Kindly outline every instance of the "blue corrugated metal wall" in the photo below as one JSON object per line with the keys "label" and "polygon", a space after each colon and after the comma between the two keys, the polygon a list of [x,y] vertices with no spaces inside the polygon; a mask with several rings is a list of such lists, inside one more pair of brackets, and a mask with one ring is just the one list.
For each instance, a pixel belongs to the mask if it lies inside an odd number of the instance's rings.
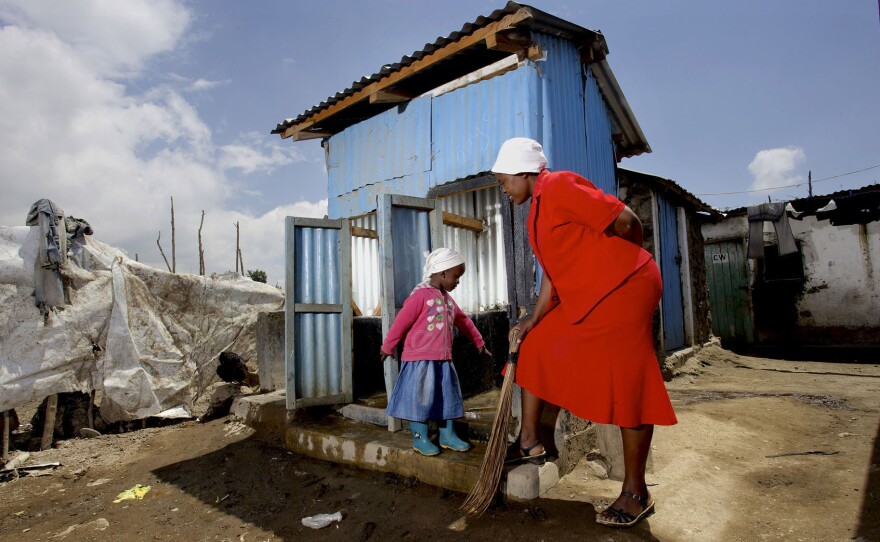
{"label": "blue corrugated metal wall", "polygon": [[540,82],[536,69],[531,65],[507,73],[442,95],[434,98],[432,120],[434,160],[432,166],[431,185],[440,185],[490,170],[500,146],[506,139],[519,136],[540,139],[541,111],[539,100]]}
{"label": "blue corrugated metal wall", "polygon": [[395,307],[400,308],[415,286],[421,281],[426,252],[432,250],[429,219],[429,212],[410,208],[394,207],[391,214],[392,228],[394,235],[393,252],[394,268]]}
{"label": "blue corrugated metal wall", "polygon": [[588,178],[598,187],[607,193],[618,195],[618,184],[615,171],[616,161],[616,155],[612,135],[612,125],[604,101],[592,72],[588,69],[584,87],[585,103],[585,117],[588,159],[584,175]]}
{"label": "blue corrugated metal wall", "polygon": [[586,82],[578,51],[570,41],[535,33],[534,38],[546,54],[546,59],[536,63],[528,62],[518,69],[435,97],[424,96],[353,126],[328,140],[329,216],[335,218],[361,215],[375,209],[377,195],[388,193],[424,197],[432,186],[443,184],[488,171],[502,142],[510,137],[523,136],[540,140],[544,146],[551,168],[572,170],[586,176],[604,191],[616,194],[615,159],[611,138],[611,124],[597,85],[588,70]]}
{"label": "blue corrugated metal wall", "polygon": [[573,171],[584,175],[587,167],[586,135],[583,123],[584,116],[583,79],[580,57],[575,47],[570,42],[557,38],[540,34],[533,34],[533,39],[545,53],[546,59],[539,63],[541,76],[541,99],[543,114],[543,137],[538,139],[543,145],[550,169]]}
{"label": "blue corrugated metal wall", "polygon": [[403,107],[397,107],[352,126],[330,139],[327,162],[329,185],[328,195],[332,198],[351,192],[358,188],[392,179],[417,175],[431,169],[431,97],[413,99]]}
{"label": "blue corrugated metal wall", "polygon": [[[295,344],[296,398],[333,395],[343,393],[340,384],[342,367],[341,336],[339,331],[341,324],[341,314],[323,313],[297,313],[294,324],[296,340]],[[331,229],[298,227],[295,232],[294,302],[298,304],[341,304],[340,284],[339,230]]]}

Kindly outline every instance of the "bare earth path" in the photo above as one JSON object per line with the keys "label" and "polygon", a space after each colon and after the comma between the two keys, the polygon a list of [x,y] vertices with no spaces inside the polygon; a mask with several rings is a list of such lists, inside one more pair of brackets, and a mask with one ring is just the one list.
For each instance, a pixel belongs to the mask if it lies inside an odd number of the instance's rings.
{"label": "bare earth path", "polygon": [[[615,498],[618,484],[595,478],[583,464],[538,501],[494,507],[482,518],[463,522],[457,509],[464,496],[405,479],[360,471],[299,457],[255,439],[249,429],[234,421],[188,422],[176,426],[63,442],[58,449],[32,454],[29,463],[59,461],[64,464],[49,476],[27,477],[0,484],[0,541],[161,540],[263,541],[268,540],[364,541],[369,540],[733,540],[880,540],[880,434],[880,365],[796,362],[737,356],[715,347],[705,350],[668,386],[680,420],[678,426],[656,429],[653,453],[654,472],[649,474],[658,514],[631,531],[612,531],[592,524],[595,511]],[[303,516],[342,511],[343,521],[318,531],[301,526]],[[144,499],[112,503],[118,493],[137,484],[152,486]]]}

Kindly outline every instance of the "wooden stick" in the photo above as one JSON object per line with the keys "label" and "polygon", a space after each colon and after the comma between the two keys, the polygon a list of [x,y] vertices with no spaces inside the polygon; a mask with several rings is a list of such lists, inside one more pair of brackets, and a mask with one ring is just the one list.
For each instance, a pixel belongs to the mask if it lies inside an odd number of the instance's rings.
{"label": "wooden stick", "polygon": [[805,451],[803,452],[792,452],[769,455],[764,456],[767,458],[774,458],[791,456],[808,455],[834,455],[840,453],[839,451]]}
{"label": "wooden stick", "polygon": [[96,394],[95,390],[91,390],[90,397],[90,401],[88,407],[87,414],[89,429],[94,429],[94,417],[93,410],[95,395]]}
{"label": "wooden stick", "polygon": [[157,239],[157,245],[169,271],[169,272],[173,271],[164,252],[160,243],[161,235],[161,231],[160,229]]}
{"label": "wooden stick", "polygon": [[57,411],[57,405],[58,397],[56,393],[47,398],[44,416],[44,423],[40,450],[45,450],[51,448],[53,440],[55,423]]}
{"label": "wooden stick", "polygon": [[2,459],[4,462],[7,461],[9,453],[10,429],[10,419],[8,411],[3,411],[3,423],[2,446]]}
{"label": "wooden stick", "polygon": [[203,209],[202,212],[200,226],[198,232],[199,256],[199,263],[200,275],[204,276],[205,272],[204,253],[202,239],[202,231],[204,220],[205,215],[205,211]]}
{"label": "wooden stick", "polygon": [[235,222],[236,234],[236,241],[235,264],[235,269],[236,273],[244,274],[244,270],[239,268],[240,258],[239,260],[240,250],[240,233],[239,222]]}

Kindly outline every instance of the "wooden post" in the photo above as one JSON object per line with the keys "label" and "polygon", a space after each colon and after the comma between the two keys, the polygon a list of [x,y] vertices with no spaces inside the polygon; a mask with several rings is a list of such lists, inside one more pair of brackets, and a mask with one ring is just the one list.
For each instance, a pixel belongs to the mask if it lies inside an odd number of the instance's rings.
{"label": "wooden post", "polygon": [[174,211],[173,196],[171,196],[171,219],[172,241],[172,272],[176,274],[176,233],[175,226]]}
{"label": "wooden post", "polygon": [[51,448],[53,440],[55,423],[57,410],[57,403],[58,397],[56,393],[47,398],[44,416],[44,422],[40,449],[45,450]]}
{"label": "wooden post", "polygon": [[239,268],[240,262],[240,233],[239,222],[235,222],[236,234],[236,240],[235,263],[235,269],[236,273],[244,274],[244,270]]}
{"label": "wooden post", "polygon": [[205,275],[204,253],[202,239],[202,231],[204,220],[205,215],[205,211],[203,209],[202,212],[200,226],[198,232],[199,260],[199,265],[200,275]]}
{"label": "wooden post", "polygon": [[[386,194],[378,198],[377,219],[377,228],[379,235],[379,251],[381,290],[381,305],[382,337],[387,334],[396,314],[393,266],[393,241],[391,229],[392,219],[392,195]],[[384,377],[387,396],[390,397],[399,373],[398,361],[388,356],[384,362]],[[402,424],[400,420],[389,416],[387,427],[389,431],[398,431],[402,429]]]}
{"label": "wooden post", "polygon": [[10,428],[10,420],[8,411],[3,411],[3,422],[2,445],[2,459],[4,463],[7,461],[9,454]]}
{"label": "wooden post", "polygon": [[89,429],[94,429],[94,415],[93,411],[96,392],[95,390],[91,390],[90,396],[90,400],[87,411],[87,416],[89,427]]}

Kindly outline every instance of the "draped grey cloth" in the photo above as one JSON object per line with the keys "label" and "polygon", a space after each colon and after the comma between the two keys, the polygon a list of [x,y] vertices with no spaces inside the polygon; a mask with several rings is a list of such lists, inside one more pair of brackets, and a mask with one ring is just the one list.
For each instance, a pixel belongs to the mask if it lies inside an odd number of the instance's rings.
{"label": "draped grey cloth", "polygon": [[748,258],[760,258],[764,256],[763,230],[764,222],[769,220],[773,225],[776,232],[779,256],[797,252],[797,246],[785,210],[786,202],[774,202],[747,207],[747,214],[749,226],[748,251]]}
{"label": "draped grey cloth", "polygon": [[38,226],[40,234],[39,246],[34,268],[35,304],[45,316],[52,310],[65,304],[64,289],[61,276],[61,270],[67,262],[67,234],[64,218],[64,211],[49,199],[42,199],[33,204],[28,214],[26,222],[26,226]]}

